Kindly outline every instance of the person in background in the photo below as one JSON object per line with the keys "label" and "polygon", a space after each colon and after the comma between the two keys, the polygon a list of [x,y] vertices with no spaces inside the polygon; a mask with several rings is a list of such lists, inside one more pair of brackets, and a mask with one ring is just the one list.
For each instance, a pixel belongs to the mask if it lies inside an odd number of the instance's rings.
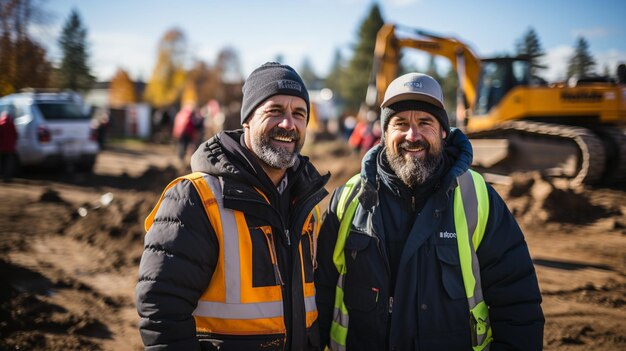
{"label": "person in background", "polygon": [[466,136],[456,129],[450,129],[441,88],[438,82],[428,75],[409,73],[395,79],[387,88],[381,108],[382,141],[364,156],[361,172],[333,193],[320,233],[315,279],[322,347],[328,345],[333,350],[492,350],[542,350],[544,319],[541,307],[541,296],[535,271],[523,234],[500,196],[476,173],[469,170],[472,159],[472,147]]}
{"label": "person in background", "polygon": [[12,180],[17,160],[16,150],[18,135],[14,123],[13,118],[7,110],[0,113],[0,166],[2,169],[3,182],[11,182]]}
{"label": "person in background", "polygon": [[98,108],[94,111],[91,122],[91,126],[95,131],[97,140],[100,150],[104,150],[106,146],[107,135],[109,127],[110,122],[110,118],[109,113],[107,108]]}
{"label": "person in background", "polygon": [[172,135],[177,142],[177,148],[178,158],[182,164],[185,160],[189,147],[196,136],[196,124],[193,106],[185,106],[175,116],[173,129],[172,131]]}
{"label": "person in background", "polygon": [[319,350],[319,342],[313,278],[318,233],[321,221],[318,203],[328,194],[324,188],[330,175],[322,176],[300,151],[304,143],[310,109],[308,92],[300,76],[289,66],[271,62],[263,65],[252,72],[244,84],[240,119],[243,129],[220,132],[200,146],[191,158],[192,173],[175,180],[167,186],[161,198],[147,219],[144,251],[140,264],[136,295],[140,334],[147,350]]}

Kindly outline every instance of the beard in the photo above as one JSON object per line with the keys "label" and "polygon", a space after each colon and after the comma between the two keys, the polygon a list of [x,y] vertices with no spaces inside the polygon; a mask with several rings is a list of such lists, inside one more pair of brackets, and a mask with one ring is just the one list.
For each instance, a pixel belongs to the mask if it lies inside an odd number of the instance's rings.
{"label": "beard", "polygon": [[[390,167],[405,185],[413,189],[427,181],[435,172],[441,163],[443,158],[442,142],[437,146],[433,146],[424,141],[420,140],[413,142],[405,140],[399,145],[397,152],[387,146],[386,149],[386,157]],[[423,157],[407,157],[404,148],[417,148],[422,146],[426,152]]]}
{"label": "beard", "polygon": [[[267,133],[263,133],[256,135],[252,135],[251,139],[250,139],[252,151],[256,154],[258,158],[272,168],[281,169],[286,169],[292,167],[295,163],[298,157],[300,151],[303,145],[303,139],[302,142],[300,136],[295,130],[289,131],[276,127],[275,127]],[[277,146],[272,144],[272,137],[284,137],[291,138],[295,143],[294,151],[292,151],[285,147]]]}

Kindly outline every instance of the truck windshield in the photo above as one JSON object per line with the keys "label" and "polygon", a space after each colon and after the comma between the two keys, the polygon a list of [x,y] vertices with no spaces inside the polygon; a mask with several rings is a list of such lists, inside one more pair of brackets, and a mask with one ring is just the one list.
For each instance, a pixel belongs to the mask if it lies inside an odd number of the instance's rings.
{"label": "truck windshield", "polygon": [[36,103],[36,105],[39,109],[46,120],[87,120],[91,117],[83,112],[80,104],[64,102],[66,103]]}

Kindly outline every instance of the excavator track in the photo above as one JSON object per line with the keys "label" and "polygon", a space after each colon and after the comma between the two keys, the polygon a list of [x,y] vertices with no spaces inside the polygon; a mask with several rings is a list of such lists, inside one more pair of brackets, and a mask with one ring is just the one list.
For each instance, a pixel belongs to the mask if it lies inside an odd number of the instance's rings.
{"label": "excavator track", "polygon": [[[590,129],[582,127],[526,121],[514,121],[501,124],[490,130],[467,134],[471,139],[506,139],[510,141],[508,147],[510,152],[507,156],[508,167],[509,171],[522,170],[531,170],[516,166],[523,162],[528,163],[539,158],[549,158],[555,161],[553,167],[542,165],[534,165],[534,169],[538,169],[551,176],[569,178],[572,185],[595,184],[605,181],[605,168],[607,161],[605,146],[601,139]],[[626,166],[621,165],[615,169],[615,173],[626,173]],[[559,159],[563,150],[567,151],[567,156]],[[569,164],[570,171],[566,171],[562,164]],[[528,152],[534,144],[535,151]]]}
{"label": "excavator track", "polygon": [[601,127],[598,132],[606,142],[607,149],[611,151],[607,160],[605,177],[607,181],[613,183],[626,181],[626,129],[612,126],[612,127]]}

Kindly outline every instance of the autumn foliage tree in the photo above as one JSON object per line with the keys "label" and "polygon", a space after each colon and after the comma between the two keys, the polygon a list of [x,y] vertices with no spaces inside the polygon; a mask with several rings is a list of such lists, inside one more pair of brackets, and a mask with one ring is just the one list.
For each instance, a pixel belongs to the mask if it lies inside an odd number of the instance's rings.
{"label": "autumn foliage tree", "polygon": [[114,108],[120,108],[133,103],[137,101],[134,84],[126,71],[122,69],[118,69],[115,75],[112,79],[110,84],[109,105]]}
{"label": "autumn foliage tree", "polygon": [[47,60],[45,49],[28,36],[28,28],[41,14],[41,7],[36,5],[37,1],[33,0],[0,0],[0,96],[12,93],[26,87],[48,87],[52,64]]}
{"label": "autumn foliage tree", "polygon": [[154,68],[152,75],[147,84],[144,95],[144,99],[153,106],[159,108],[168,106],[177,103],[181,96],[184,86],[186,82],[187,74],[185,70],[185,61],[187,53],[187,43],[184,33],[179,29],[175,28],[167,31],[159,42],[157,54],[157,62]]}

